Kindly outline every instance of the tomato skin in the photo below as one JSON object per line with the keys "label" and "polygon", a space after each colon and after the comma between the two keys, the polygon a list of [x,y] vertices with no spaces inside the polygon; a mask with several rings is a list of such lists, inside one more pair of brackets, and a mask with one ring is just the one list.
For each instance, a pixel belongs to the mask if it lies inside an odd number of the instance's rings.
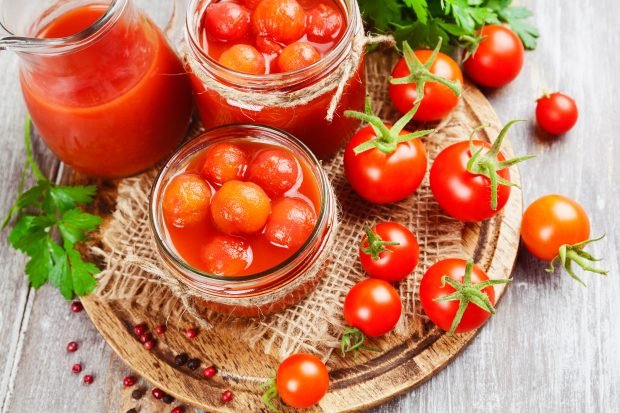
{"label": "tomato skin", "polygon": [[306,18],[304,10],[296,0],[262,0],[255,8],[251,19],[254,32],[258,35],[267,36],[280,43],[289,44],[299,39],[304,35],[305,31]]}
{"label": "tomato skin", "polygon": [[251,248],[247,242],[240,238],[224,235],[218,235],[202,248],[202,254],[206,269],[208,273],[224,276],[233,276],[239,273],[245,269],[251,264],[252,258],[252,252]]}
{"label": "tomato skin", "polygon": [[340,36],[343,26],[343,15],[333,7],[324,3],[320,3],[320,4],[308,12],[306,16],[306,31],[308,40],[318,43],[326,43],[332,41],[336,41]]}
{"label": "tomato skin", "polygon": [[247,173],[248,180],[257,184],[271,197],[281,196],[293,187],[301,176],[300,168],[294,155],[283,149],[268,149],[258,153],[249,165]]}
{"label": "tomato skin", "polygon": [[215,145],[206,153],[204,163],[201,170],[201,175],[212,182],[219,185],[231,180],[243,180],[248,161],[248,153],[236,145],[228,143],[219,143]]}
{"label": "tomato skin", "polygon": [[199,176],[195,174],[184,173],[176,176],[169,182],[164,191],[162,203],[163,213],[167,220],[177,227],[182,227],[194,225],[201,222],[208,216],[209,210],[209,206],[212,196],[212,191],[208,184]]}
{"label": "tomato skin", "polygon": [[[356,133],[346,146],[344,156],[344,168],[349,183],[360,196],[370,202],[377,204],[385,204],[400,201],[415,192],[421,184],[427,170],[427,156],[425,147],[419,139],[398,144],[396,150],[390,154],[386,154],[375,148],[369,150],[356,155],[353,149],[376,136],[371,126],[365,126]],[[410,132],[402,131],[401,135]]]}
{"label": "tomato skin", "polygon": [[[420,282],[420,301],[425,313],[433,323],[445,331],[449,331],[459,306],[459,301],[436,302],[435,299],[454,293],[455,288],[447,284],[442,287],[441,279],[445,275],[459,282],[463,282],[467,260],[452,258],[439,261],[428,269]],[[470,302],[455,332],[461,333],[477,329],[492,315]],[[473,265],[471,277],[472,284],[476,284],[490,279],[478,265]],[[491,303],[495,305],[495,293],[493,287],[490,286],[482,290],[488,297]]]}
{"label": "tomato skin", "polygon": [[284,198],[273,202],[272,211],[267,221],[264,234],[266,239],[278,246],[297,250],[306,242],[312,233],[316,225],[317,217],[313,207],[305,201],[299,198]]}
{"label": "tomato skin", "polygon": [[[506,204],[510,195],[510,186],[498,185],[497,192],[498,201],[496,210],[491,209],[491,186],[490,179],[485,176],[472,174],[467,169],[467,163],[471,157],[469,141],[462,141],[454,144],[444,149],[436,158],[431,168],[430,175],[430,186],[435,198],[446,213],[456,219],[466,222],[476,222],[488,219],[498,213]],[[503,179],[510,180],[509,168],[496,171]],[[483,141],[473,140],[474,147],[481,147],[490,148],[490,144]],[[496,158],[501,161],[506,160],[501,151]]]}
{"label": "tomato skin", "polygon": [[285,47],[281,52],[277,60],[278,72],[286,72],[298,70],[308,66],[318,61],[321,57],[318,51],[310,43],[302,42],[295,42]]}
{"label": "tomato skin", "polygon": [[514,32],[508,28],[500,25],[488,25],[482,27],[478,34],[484,38],[479,44],[476,52],[463,63],[464,72],[477,84],[489,87],[500,87],[510,82],[516,78],[520,72],[522,68],[524,60],[525,52],[522,42]]}
{"label": "tomato skin", "polygon": [[261,187],[251,182],[244,182],[234,180],[224,183],[212,198],[211,207],[211,214],[213,222],[220,232],[231,235],[244,234],[249,234],[257,232],[264,227],[271,212],[271,201],[267,195]]}
{"label": "tomato skin", "polygon": [[230,2],[221,2],[219,3],[212,3],[206,8],[205,15],[205,26],[209,34],[220,41],[235,41],[244,38],[250,30],[250,11],[245,7],[236,3]]}
{"label": "tomato skin", "polygon": [[545,195],[532,203],[525,211],[522,222],[521,235],[525,245],[532,254],[541,260],[550,261],[557,256],[561,246],[565,244],[571,245],[590,239],[590,222],[586,212],[581,205],[571,199],[561,195]]}
{"label": "tomato skin", "polygon": [[576,123],[578,119],[578,108],[575,101],[570,97],[564,94],[555,92],[549,95],[541,97],[537,102],[536,111],[536,116],[537,122],[542,129],[551,134],[558,135],[568,132]]}
{"label": "tomato skin", "polygon": [[372,230],[385,242],[398,242],[400,245],[390,245],[385,247],[390,251],[384,251],[380,253],[378,260],[373,260],[372,256],[362,251],[362,247],[368,247],[368,236],[363,238],[359,251],[360,260],[363,267],[370,277],[381,279],[390,282],[397,282],[405,278],[414,270],[418,263],[419,255],[419,247],[418,242],[413,233],[404,226],[400,224],[392,222],[378,223]]}
{"label": "tomato skin", "polygon": [[243,73],[256,74],[264,74],[266,70],[266,65],[264,57],[257,49],[249,45],[241,44],[236,44],[229,49],[223,52],[219,59],[220,64],[229,68]]}
{"label": "tomato skin", "polygon": [[344,317],[347,324],[360,330],[368,337],[377,337],[385,334],[394,328],[400,317],[402,310],[401,300],[397,290],[390,284],[386,281],[373,278],[368,278],[358,283],[350,290],[345,299],[344,304]]}
{"label": "tomato skin", "polygon": [[[424,85],[424,97],[413,119],[419,121],[426,122],[439,120],[446,116],[458,103],[459,98],[446,86],[436,82],[428,82]],[[417,99],[416,85],[414,83],[399,85],[389,84],[389,92],[394,106],[403,114],[412,109]],[[439,52],[435,61],[430,68],[431,73],[445,78],[451,81],[463,84],[463,78],[462,73],[458,65],[451,57]],[[410,71],[404,58],[401,58],[395,66],[391,74],[392,78],[401,78],[410,75]],[[415,54],[422,63],[426,62],[434,51],[430,50],[415,50]]]}
{"label": "tomato skin", "polygon": [[296,408],[307,408],[319,402],[327,392],[329,385],[329,375],[324,363],[317,357],[313,355],[301,353],[290,356],[280,364],[277,371],[276,378],[276,384],[279,396],[289,406]]}

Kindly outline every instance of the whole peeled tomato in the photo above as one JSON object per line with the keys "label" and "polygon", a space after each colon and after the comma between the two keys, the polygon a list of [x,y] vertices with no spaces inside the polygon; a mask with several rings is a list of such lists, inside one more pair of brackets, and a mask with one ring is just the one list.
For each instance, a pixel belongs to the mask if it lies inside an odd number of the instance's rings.
{"label": "whole peeled tomato", "polygon": [[220,41],[229,42],[240,40],[246,37],[250,29],[250,18],[251,14],[249,10],[242,5],[232,2],[219,2],[209,4],[205,11],[204,24],[208,35]]}
{"label": "whole peeled tomato", "polygon": [[314,46],[309,43],[299,41],[286,46],[281,52],[277,60],[277,67],[279,72],[286,72],[298,70],[308,66],[320,60],[321,56]]}
{"label": "whole peeled tomato", "polygon": [[[497,214],[507,203],[510,195],[511,187],[504,185],[497,185],[497,206],[495,210],[491,206],[491,181],[487,176],[471,173],[466,166],[471,158],[470,145],[469,141],[462,141],[454,144],[442,150],[433,163],[430,173],[430,184],[433,195],[444,211],[452,217],[465,222],[475,222],[485,220]],[[497,170],[498,176],[506,180],[510,180],[510,174],[508,168]],[[484,141],[474,140],[473,145],[477,148],[481,147],[490,148],[490,144]],[[497,156],[498,161],[505,161],[505,157],[501,152]]]}
{"label": "whole peeled tomato", "polygon": [[334,7],[325,3],[320,3],[320,4],[307,12],[306,25],[306,31],[308,40],[318,43],[326,43],[338,40],[344,26],[344,18],[342,13]]}
{"label": "whole peeled tomato", "polygon": [[258,75],[265,74],[266,69],[266,65],[264,57],[257,49],[252,46],[243,44],[236,44],[222,53],[218,61],[221,65],[239,72]]}
{"label": "whole peeled tomato", "polygon": [[526,210],[523,216],[521,234],[524,244],[531,253],[538,258],[547,261],[551,261],[557,256],[562,245],[573,245],[588,240],[590,236],[590,222],[586,212],[581,205],[569,198],[561,195],[546,195],[533,202]]}
{"label": "whole peeled tomato", "polygon": [[384,222],[375,225],[372,229],[368,229],[360,245],[359,252],[361,264],[370,277],[381,279],[390,282],[397,282],[408,276],[417,266],[419,255],[419,247],[416,236],[404,226],[394,222]]}
{"label": "whole peeled tomato", "polygon": [[301,175],[300,167],[294,155],[290,152],[284,149],[275,148],[265,150],[258,153],[250,163],[247,173],[248,180],[257,184],[262,187],[269,196],[274,197],[282,195],[295,186]]}
{"label": "whole peeled tomato", "polygon": [[[425,313],[434,324],[446,331],[450,331],[459,307],[459,300],[439,302],[436,299],[455,293],[457,289],[442,280],[444,276],[463,284],[467,265],[467,261],[463,259],[452,258],[442,260],[429,267],[422,279],[420,285],[420,302]],[[473,330],[481,326],[490,317],[491,313],[484,310],[470,301],[460,321],[454,332],[461,333]],[[471,285],[475,285],[489,280],[487,275],[478,265],[473,265],[471,272]],[[493,286],[484,287],[481,292],[487,296],[491,305],[495,305],[495,294]]]}
{"label": "whole peeled tomato", "polygon": [[576,123],[578,119],[578,108],[575,101],[570,97],[562,93],[557,92],[555,93],[547,94],[538,99],[536,109],[536,116],[537,122],[543,130],[551,134],[559,135],[568,132]]}
{"label": "whole peeled tomato", "polygon": [[168,183],[163,193],[162,208],[164,217],[176,227],[183,227],[193,225],[203,221],[208,215],[212,191],[208,184],[199,176],[195,174],[184,173],[176,176]]}
{"label": "whole peeled tomato", "polygon": [[464,61],[463,66],[465,72],[476,84],[489,87],[500,87],[510,82],[516,78],[520,72],[523,66],[525,51],[522,43],[518,36],[511,30],[505,26],[492,24],[483,26],[477,34],[481,39],[474,52]]}
{"label": "whole peeled tomato", "polygon": [[262,36],[266,36],[280,43],[288,44],[300,39],[305,34],[305,22],[306,18],[304,10],[300,4],[295,0],[262,0],[256,7],[252,15],[252,26],[255,34]]}
{"label": "whole peeled tomato", "polygon": [[[427,81],[424,86],[424,95],[419,108],[414,117],[415,120],[426,122],[439,120],[446,116],[458,103],[459,96],[447,86],[436,81]],[[411,109],[419,98],[416,89],[416,83],[396,84],[390,83],[389,90],[392,102],[399,112],[406,113]],[[458,65],[451,57],[439,52],[435,60],[429,69],[430,73],[457,84],[463,84],[463,78],[462,73]],[[396,64],[391,74],[393,79],[408,77],[411,73],[405,57],[403,57]],[[413,52],[422,64],[426,63],[433,54],[433,50],[417,50]]]}
{"label": "whole peeled tomato", "polygon": [[369,337],[377,337],[385,334],[393,329],[401,316],[402,308],[400,297],[397,290],[390,284],[386,281],[373,278],[368,278],[358,283],[350,290],[345,299],[344,304],[344,316],[346,323],[350,326],[358,329],[365,335]]}
{"label": "whole peeled tomato", "polygon": [[297,250],[308,240],[314,229],[317,221],[317,217],[313,207],[307,201],[297,198],[283,198],[274,202],[272,206],[272,211],[267,221],[264,234],[266,239],[277,246]]}
{"label": "whole peeled tomato", "polygon": [[271,201],[267,195],[260,186],[250,182],[244,182],[233,180],[223,184],[213,197],[211,204],[211,213],[213,222],[218,229],[223,232],[230,235],[255,233],[263,229],[271,211]]}
{"label": "whole peeled tomato", "polygon": [[252,250],[249,244],[241,238],[225,235],[217,235],[202,248],[202,258],[205,264],[205,270],[209,273],[221,276],[234,276],[240,273],[247,268],[252,262],[253,257]]}
{"label": "whole peeled tomato", "polygon": [[[387,153],[375,148],[356,154],[354,149],[363,143],[375,138],[376,134],[371,126],[365,126],[354,135],[345,148],[344,157],[344,166],[347,179],[354,190],[363,198],[370,202],[377,204],[385,204],[399,201],[413,194],[419,187],[425,175],[427,166],[427,154],[423,143],[418,139],[411,140],[399,143],[392,153]],[[400,134],[404,135],[410,132],[403,130]]]}
{"label": "whole peeled tomato", "polygon": [[242,180],[245,174],[247,168],[249,157],[246,151],[237,145],[230,143],[218,143],[209,149],[206,154],[201,172],[202,176],[214,183],[220,185],[231,180]]}
{"label": "whole peeled tomato", "polygon": [[289,406],[296,408],[307,408],[318,403],[324,396],[327,392],[329,385],[329,377],[327,369],[324,363],[317,357],[313,355],[302,353],[298,353],[290,356],[279,365],[276,375],[276,387],[279,395],[283,402]]}

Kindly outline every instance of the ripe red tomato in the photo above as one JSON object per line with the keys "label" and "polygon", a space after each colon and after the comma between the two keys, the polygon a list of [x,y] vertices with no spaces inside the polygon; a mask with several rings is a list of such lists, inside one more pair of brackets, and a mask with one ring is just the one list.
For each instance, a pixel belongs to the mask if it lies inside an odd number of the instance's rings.
{"label": "ripe red tomato", "polygon": [[220,231],[230,235],[255,233],[263,229],[271,212],[271,201],[261,187],[251,182],[244,182],[234,180],[224,183],[212,198],[211,207],[211,214],[213,222]]}
{"label": "ripe red tomato", "polygon": [[344,19],[342,13],[334,7],[321,2],[320,4],[309,11],[306,18],[306,31],[308,40],[318,43],[326,43],[338,40],[341,34]]}
{"label": "ripe red tomato", "polygon": [[264,74],[266,71],[266,65],[264,57],[257,49],[252,46],[243,44],[236,44],[222,53],[219,59],[219,63],[224,66],[243,73],[256,74]]}
{"label": "ripe red tomato", "polygon": [[404,226],[393,222],[378,223],[374,228],[368,230],[360,245],[359,252],[361,264],[370,277],[381,279],[390,282],[397,282],[408,276],[417,266],[419,255],[419,247],[416,236]]}
{"label": "ripe red tomato", "polygon": [[564,94],[556,92],[551,94],[545,95],[537,100],[536,113],[536,119],[541,128],[547,132],[552,134],[559,135],[568,132],[576,123],[578,119],[578,108],[575,101],[570,97]]}
{"label": "ripe red tomato", "polygon": [[295,186],[302,174],[298,163],[294,155],[288,151],[283,149],[268,149],[258,153],[249,165],[247,173],[248,179],[262,187],[269,196],[273,197],[280,196]]}
{"label": "ripe red tomato", "polygon": [[488,25],[482,27],[477,34],[482,38],[473,54],[464,61],[463,67],[468,76],[476,83],[483,86],[492,87],[500,87],[510,82],[516,78],[522,69],[525,54],[523,45],[520,39],[513,31],[506,27],[501,25]]}
{"label": "ripe red tomato", "polygon": [[176,176],[168,183],[163,194],[162,207],[165,218],[176,227],[183,227],[197,224],[203,221],[208,215],[212,192],[210,187],[199,175],[185,173]]}
{"label": "ripe red tomato", "polygon": [[276,378],[276,383],[277,391],[283,402],[292,407],[297,408],[307,408],[319,402],[327,392],[329,385],[329,377],[327,369],[324,363],[317,357],[313,355],[303,353],[299,353],[291,356],[282,362],[278,368]]}
{"label": "ripe red tomato", "polygon": [[369,337],[376,337],[381,336],[393,329],[401,316],[402,306],[398,291],[387,282],[383,280],[372,278],[368,278],[358,283],[350,290],[345,299],[344,304],[344,318],[348,325],[358,329],[365,335]]}
{"label": "ripe red tomato", "polygon": [[262,0],[256,7],[252,16],[252,22],[254,33],[258,35],[269,37],[276,41],[284,44],[288,44],[300,39],[305,34],[305,13],[301,5],[295,0]]}
{"label": "ripe red tomato", "polygon": [[242,5],[232,2],[220,2],[216,3],[211,3],[206,9],[204,23],[208,34],[214,38],[220,41],[230,42],[242,39],[248,34],[250,27],[250,11]]}
{"label": "ripe red tomato", "polygon": [[[440,120],[444,117],[457,105],[460,92],[460,87],[463,83],[462,73],[458,65],[451,57],[439,52],[429,69],[424,69],[423,65],[432,57],[434,50],[417,50],[413,52],[405,42],[403,48],[404,57],[399,60],[391,73],[392,79],[389,88],[391,99],[395,107],[402,113],[409,112],[419,98],[417,90],[417,83],[424,81],[423,98],[414,119],[423,122]],[[420,70],[424,70],[429,74],[417,80],[413,78],[409,79],[408,83],[400,84],[393,83],[398,79],[410,78],[412,72],[410,66],[419,64]],[[420,62],[415,62],[416,57]]]}
{"label": "ripe red tomato", "polygon": [[286,72],[298,70],[308,66],[320,60],[321,56],[314,46],[306,42],[294,42],[284,48],[278,57],[277,62],[278,72]]}
{"label": "ripe red tomato", "polygon": [[[477,265],[462,259],[451,258],[440,261],[428,268],[420,283],[420,300],[424,311],[431,321],[443,330],[460,333],[470,331],[478,328],[494,313],[495,295],[493,284],[506,283],[510,280],[490,280],[486,273]],[[468,286],[456,299],[448,301],[440,301],[444,297],[457,293],[455,286],[460,284]],[[457,315],[461,302],[465,302],[466,306],[459,319]],[[485,303],[485,310],[473,302],[472,297],[476,303]]]}
{"label": "ripe red tomato", "polygon": [[229,143],[218,143],[207,151],[201,171],[201,175],[213,183],[220,185],[231,180],[240,180],[244,177],[248,162],[248,155],[246,151],[237,145]]}
{"label": "ripe red tomato", "polygon": [[224,235],[217,235],[207,244],[202,248],[202,258],[205,264],[205,269],[208,273],[223,276],[234,276],[248,267],[252,262],[253,257],[251,247],[246,241],[241,238]]}
{"label": "ripe red tomato", "polygon": [[304,200],[297,198],[283,198],[273,203],[271,214],[267,221],[264,234],[267,240],[277,246],[297,250],[306,242],[312,233],[315,227],[317,219],[314,209],[309,203]]}

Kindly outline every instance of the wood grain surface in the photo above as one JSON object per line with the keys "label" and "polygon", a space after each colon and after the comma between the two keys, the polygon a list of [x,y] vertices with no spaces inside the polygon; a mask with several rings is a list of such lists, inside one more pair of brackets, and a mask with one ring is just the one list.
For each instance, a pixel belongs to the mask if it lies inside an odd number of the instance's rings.
{"label": "wood grain surface", "polygon": [[[519,0],[532,9],[543,37],[537,50],[527,54],[524,70],[516,81],[499,91],[486,91],[502,121],[515,118],[532,119],[535,99],[543,89],[561,89],[575,97],[580,105],[580,122],[568,135],[557,139],[547,137],[532,124],[510,135],[515,152],[537,154],[537,158],[521,169],[526,204],[544,194],[556,192],[576,198],[590,213],[594,233],[608,233],[606,240],[592,248],[595,255],[606,257],[607,280],[587,275],[588,289],[580,286],[564,274],[546,275],[543,264],[521,250],[514,274],[514,282],[503,298],[497,315],[489,322],[470,346],[438,375],[424,385],[376,409],[374,413],[397,412],[484,412],[493,410],[505,412],[541,411],[548,412],[616,412],[620,396],[620,330],[618,326],[620,303],[618,239],[620,200],[616,187],[620,179],[617,134],[620,124],[616,103],[620,80],[616,72],[620,64],[620,33],[615,29],[620,19],[620,4],[612,0],[584,1],[573,0]],[[0,409],[2,413],[59,412],[118,412],[130,396],[120,383],[128,371],[95,330],[84,312],[76,316],[56,291],[46,286],[36,293],[28,287],[23,274],[24,258],[9,248],[3,235],[0,239]],[[7,211],[13,200],[24,155],[22,140],[24,109],[17,82],[17,57],[0,51],[0,179],[0,211]],[[82,360],[86,371],[95,373],[95,383],[87,388],[69,371],[72,363]],[[50,177],[60,175],[58,164],[42,145],[38,145],[37,155]],[[160,23],[164,21],[169,2],[138,1]],[[68,357],[64,347],[71,340],[79,341],[83,350]],[[158,413],[161,404],[151,404],[142,411]]]}

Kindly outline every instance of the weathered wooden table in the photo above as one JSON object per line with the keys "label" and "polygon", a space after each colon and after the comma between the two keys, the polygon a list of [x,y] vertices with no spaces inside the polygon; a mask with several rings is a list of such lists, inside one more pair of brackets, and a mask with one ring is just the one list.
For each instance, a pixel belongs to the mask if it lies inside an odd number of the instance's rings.
{"label": "weathered wooden table", "polygon": [[[535,100],[543,88],[563,90],[575,97],[580,107],[580,121],[573,131],[558,139],[545,139],[532,122],[513,128],[510,137],[517,154],[532,153],[538,157],[521,168],[526,204],[543,194],[558,192],[577,199],[590,212],[594,234],[606,232],[609,237],[592,248],[595,255],[607,257],[604,266],[611,271],[607,279],[586,275],[589,288],[583,288],[565,275],[549,275],[543,271],[544,265],[521,250],[514,274],[514,281],[500,304],[498,313],[482,330],[473,343],[443,371],[423,386],[381,407],[376,412],[545,411],[617,411],[620,400],[620,300],[618,214],[620,210],[620,155],[617,142],[620,125],[616,98],[620,85],[620,32],[616,31],[620,18],[620,4],[613,0],[586,3],[576,0],[525,0],[519,2],[533,9],[542,36],[538,49],[527,54],[525,68],[515,83],[487,94],[502,120],[533,118]],[[46,286],[37,292],[30,288],[23,273],[24,257],[8,247],[5,234],[0,235],[0,409],[1,413],[58,412],[123,412],[131,393],[122,387],[122,379],[129,371],[92,326],[85,313],[74,315],[56,290]],[[19,90],[16,57],[4,51],[0,55],[0,211],[7,212],[14,198],[24,158],[23,121],[26,113]],[[83,350],[79,354],[86,370],[96,375],[94,384],[86,388],[69,370],[75,359],[66,357],[65,343],[75,339],[81,340]],[[38,141],[36,150],[41,166],[51,176],[61,176],[61,166]],[[152,1],[138,1],[161,24],[170,5],[154,8]],[[159,411],[161,403],[149,405],[143,411]]]}

